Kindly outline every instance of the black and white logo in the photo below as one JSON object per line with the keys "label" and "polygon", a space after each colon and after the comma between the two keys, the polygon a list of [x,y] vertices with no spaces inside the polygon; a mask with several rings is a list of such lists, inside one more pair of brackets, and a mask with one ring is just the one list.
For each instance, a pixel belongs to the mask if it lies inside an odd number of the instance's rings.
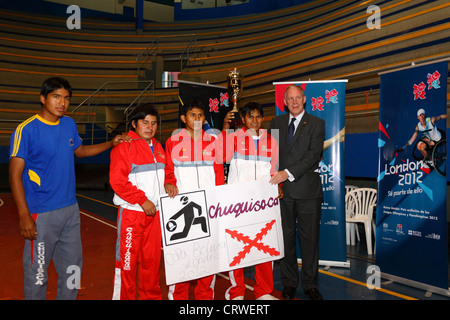
{"label": "black and white logo", "polygon": [[164,240],[167,246],[178,243],[190,241],[203,238],[210,236],[209,220],[208,217],[205,190],[201,190],[188,193],[179,194],[175,198],[161,197],[161,215],[163,230],[163,234]]}

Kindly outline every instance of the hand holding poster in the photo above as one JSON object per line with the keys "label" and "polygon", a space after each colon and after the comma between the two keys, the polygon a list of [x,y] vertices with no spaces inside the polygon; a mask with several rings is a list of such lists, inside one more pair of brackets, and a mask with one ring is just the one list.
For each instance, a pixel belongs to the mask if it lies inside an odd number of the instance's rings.
{"label": "hand holding poster", "polygon": [[247,183],[217,186],[206,189],[183,193],[171,198],[166,195],[160,197],[160,208],[164,255],[166,274],[166,281],[168,285],[191,280],[222,272],[254,265],[282,258],[284,252],[278,194],[278,187],[263,181],[256,181]]}

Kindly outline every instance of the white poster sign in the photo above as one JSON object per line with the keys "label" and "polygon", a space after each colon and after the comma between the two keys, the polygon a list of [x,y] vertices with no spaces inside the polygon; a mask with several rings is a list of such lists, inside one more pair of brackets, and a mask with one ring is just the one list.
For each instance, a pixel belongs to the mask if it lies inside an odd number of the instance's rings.
{"label": "white poster sign", "polygon": [[284,256],[284,250],[278,194],[278,187],[263,181],[256,181],[247,183],[217,186],[206,189],[183,193],[171,198],[166,195],[160,197],[160,208],[166,279],[168,285],[204,277],[209,275],[280,259]]}

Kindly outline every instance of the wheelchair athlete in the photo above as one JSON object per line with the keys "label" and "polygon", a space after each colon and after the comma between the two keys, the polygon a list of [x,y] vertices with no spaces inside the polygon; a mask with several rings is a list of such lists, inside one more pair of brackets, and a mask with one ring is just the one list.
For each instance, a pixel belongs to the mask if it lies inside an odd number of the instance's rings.
{"label": "wheelchair athlete", "polygon": [[411,138],[407,142],[403,149],[411,145],[416,139],[421,132],[422,136],[421,138],[417,143],[417,148],[424,157],[424,164],[425,168],[429,168],[429,166],[433,166],[433,164],[429,150],[434,147],[436,143],[442,139],[443,137],[441,133],[436,126],[436,122],[442,119],[446,119],[448,115],[444,114],[439,116],[433,117],[426,117],[426,113],[424,109],[419,109],[417,113],[417,117],[419,121]]}

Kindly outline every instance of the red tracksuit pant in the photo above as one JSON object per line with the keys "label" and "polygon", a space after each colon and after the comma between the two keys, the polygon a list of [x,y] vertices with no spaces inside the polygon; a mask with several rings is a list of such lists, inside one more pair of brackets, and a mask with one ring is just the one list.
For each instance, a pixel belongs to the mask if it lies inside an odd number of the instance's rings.
{"label": "red tracksuit pant", "polygon": [[[212,275],[201,278],[197,280],[197,284],[194,291],[195,300],[214,300],[214,295],[215,275]],[[182,282],[184,283],[179,283],[169,286],[169,290],[168,294],[169,300],[188,300],[190,282]]]}
{"label": "red tracksuit pant", "polygon": [[[254,295],[256,299],[266,294],[271,294],[274,285],[273,278],[273,262],[269,261],[261,264],[255,265],[255,278]],[[244,296],[246,287],[245,286],[243,269],[237,269],[229,272],[229,274],[231,285],[228,289],[225,294],[225,298],[228,300],[232,300],[240,296]]]}
{"label": "red tracksuit pant", "polygon": [[117,220],[117,229],[118,235],[116,245],[116,267],[115,272],[113,300],[136,300],[136,274],[138,274],[138,289],[137,287],[138,298],[144,300],[161,300],[162,296],[159,284],[159,272],[161,252],[161,235],[159,211],[152,217],[148,216],[143,212],[119,208],[119,212]]}

